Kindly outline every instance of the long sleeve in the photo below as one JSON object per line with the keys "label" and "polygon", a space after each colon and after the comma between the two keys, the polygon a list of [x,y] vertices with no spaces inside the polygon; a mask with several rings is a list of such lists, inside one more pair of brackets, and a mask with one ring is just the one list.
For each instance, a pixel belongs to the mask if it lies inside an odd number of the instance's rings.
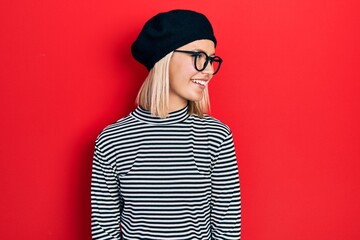
{"label": "long sleeve", "polygon": [[241,236],[241,202],[239,180],[238,169],[232,135],[231,132],[221,145],[218,154],[218,156],[212,168],[212,212],[211,216],[212,230],[212,239],[217,240],[239,240]]}
{"label": "long sleeve", "polygon": [[91,218],[92,222],[91,226],[92,230],[92,239],[101,240],[120,240],[120,214],[122,202],[119,191],[119,186],[116,174],[112,166],[107,162],[105,157],[98,146],[96,144],[95,149],[92,171],[91,194],[91,202],[92,214]]}

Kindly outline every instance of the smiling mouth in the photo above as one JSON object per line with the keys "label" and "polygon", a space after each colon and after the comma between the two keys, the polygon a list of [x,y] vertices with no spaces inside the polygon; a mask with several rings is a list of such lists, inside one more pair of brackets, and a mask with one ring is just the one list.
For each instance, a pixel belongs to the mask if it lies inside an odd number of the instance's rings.
{"label": "smiling mouth", "polygon": [[208,81],[196,79],[191,79],[191,81],[202,86],[206,86],[208,82]]}

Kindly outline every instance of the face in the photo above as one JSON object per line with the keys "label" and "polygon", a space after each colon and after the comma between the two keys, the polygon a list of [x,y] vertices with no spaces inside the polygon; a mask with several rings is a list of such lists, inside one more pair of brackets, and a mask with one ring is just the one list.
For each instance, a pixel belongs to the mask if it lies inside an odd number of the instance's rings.
{"label": "face", "polygon": [[[195,69],[194,62],[194,58],[192,55],[179,52],[174,52],[170,61],[169,71],[170,83],[170,111],[174,111],[182,108],[186,106],[188,101],[199,101],[203,99],[204,90],[211,79],[213,74],[213,69],[210,63],[204,70],[200,72]],[[197,40],[178,48],[178,50],[197,51],[203,51],[209,56],[215,56],[215,48],[214,43],[210,40]]]}

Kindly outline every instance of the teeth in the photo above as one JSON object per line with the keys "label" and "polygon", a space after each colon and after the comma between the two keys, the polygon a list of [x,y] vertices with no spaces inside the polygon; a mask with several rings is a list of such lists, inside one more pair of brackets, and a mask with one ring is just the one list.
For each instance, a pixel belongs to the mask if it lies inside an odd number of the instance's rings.
{"label": "teeth", "polygon": [[195,79],[191,79],[192,82],[205,86],[207,83],[207,81]]}

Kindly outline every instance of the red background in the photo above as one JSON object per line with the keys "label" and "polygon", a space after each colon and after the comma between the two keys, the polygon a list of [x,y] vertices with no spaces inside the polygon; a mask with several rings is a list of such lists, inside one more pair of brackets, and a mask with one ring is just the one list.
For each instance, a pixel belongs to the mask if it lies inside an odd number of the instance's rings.
{"label": "red background", "polygon": [[94,140],[102,128],[125,115],[134,108],[134,101],[137,91],[146,75],[146,70],[131,58],[130,46],[146,20],[157,12],[177,8],[189,8],[203,12],[212,20],[219,43],[216,53],[224,58],[223,68],[210,84],[213,115],[229,125],[233,129],[239,163],[243,206],[243,240],[360,239],[360,53],[360,2],[355,0],[288,0],[196,1],[192,0],[122,1],[117,0],[99,1],[57,0],[47,1],[14,0],[0,2],[0,63],[1,155],[0,239],[42,239],[68,240],[90,239],[90,181]]}

